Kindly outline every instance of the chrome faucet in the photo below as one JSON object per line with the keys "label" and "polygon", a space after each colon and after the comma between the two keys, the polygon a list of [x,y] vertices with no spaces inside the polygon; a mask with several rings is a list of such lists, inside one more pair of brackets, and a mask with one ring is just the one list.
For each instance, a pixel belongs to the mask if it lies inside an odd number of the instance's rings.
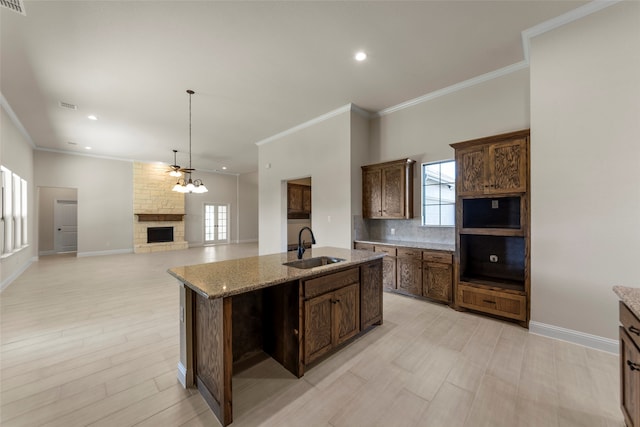
{"label": "chrome faucet", "polygon": [[299,231],[298,241],[297,254],[297,258],[301,260],[305,251],[304,245],[304,241],[302,240],[301,239],[302,233],[305,229],[310,231],[311,236],[312,240],[311,242],[312,244],[316,244],[315,238],[313,233],[310,227],[306,226]]}

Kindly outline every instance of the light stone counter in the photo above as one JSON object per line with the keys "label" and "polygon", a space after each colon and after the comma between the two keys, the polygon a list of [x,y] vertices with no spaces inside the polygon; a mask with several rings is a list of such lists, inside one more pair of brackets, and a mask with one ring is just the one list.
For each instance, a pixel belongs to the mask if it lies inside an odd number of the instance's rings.
{"label": "light stone counter", "polygon": [[640,318],[640,288],[627,287],[623,286],[614,286],[613,291],[617,294],[621,301],[625,303],[629,308],[636,316],[636,317]]}
{"label": "light stone counter", "polygon": [[283,283],[289,282],[325,273],[377,259],[382,258],[385,254],[331,247],[321,247],[306,250],[303,259],[321,256],[328,256],[346,259],[345,261],[309,269],[300,269],[286,266],[281,264],[298,259],[295,251],[291,252],[245,258],[187,266],[176,267],[169,269],[168,273],[202,296],[211,299],[231,296]]}

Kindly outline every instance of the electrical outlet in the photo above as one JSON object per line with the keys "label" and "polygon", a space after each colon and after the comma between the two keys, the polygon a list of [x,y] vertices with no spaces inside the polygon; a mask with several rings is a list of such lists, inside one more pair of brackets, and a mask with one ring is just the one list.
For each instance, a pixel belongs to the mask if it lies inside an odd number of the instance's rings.
{"label": "electrical outlet", "polygon": [[489,260],[493,263],[497,263],[498,261],[498,256],[496,255],[490,255]]}
{"label": "electrical outlet", "polygon": [[391,228],[390,230],[390,234],[393,235],[395,235],[395,228]]}
{"label": "electrical outlet", "polygon": [[184,307],[182,306],[180,306],[180,322],[183,323],[184,323]]}
{"label": "electrical outlet", "polygon": [[493,200],[491,201],[492,205],[492,209],[498,209],[499,207],[499,201],[497,200]]}

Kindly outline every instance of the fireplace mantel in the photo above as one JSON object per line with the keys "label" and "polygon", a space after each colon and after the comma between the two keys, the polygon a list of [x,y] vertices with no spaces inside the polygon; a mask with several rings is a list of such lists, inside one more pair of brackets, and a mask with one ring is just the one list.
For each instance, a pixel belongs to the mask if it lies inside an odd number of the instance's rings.
{"label": "fireplace mantel", "polygon": [[140,222],[165,221],[182,221],[185,214],[152,214],[136,213]]}

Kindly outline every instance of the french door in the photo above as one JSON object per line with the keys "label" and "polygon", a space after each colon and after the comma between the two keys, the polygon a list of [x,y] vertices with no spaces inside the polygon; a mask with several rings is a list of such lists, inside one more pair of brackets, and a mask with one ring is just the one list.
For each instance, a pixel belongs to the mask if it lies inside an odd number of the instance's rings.
{"label": "french door", "polygon": [[205,234],[204,243],[206,244],[223,243],[229,243],[229,205],[223,204],[204,204],[205,212],[204,216],[205,226]]}

